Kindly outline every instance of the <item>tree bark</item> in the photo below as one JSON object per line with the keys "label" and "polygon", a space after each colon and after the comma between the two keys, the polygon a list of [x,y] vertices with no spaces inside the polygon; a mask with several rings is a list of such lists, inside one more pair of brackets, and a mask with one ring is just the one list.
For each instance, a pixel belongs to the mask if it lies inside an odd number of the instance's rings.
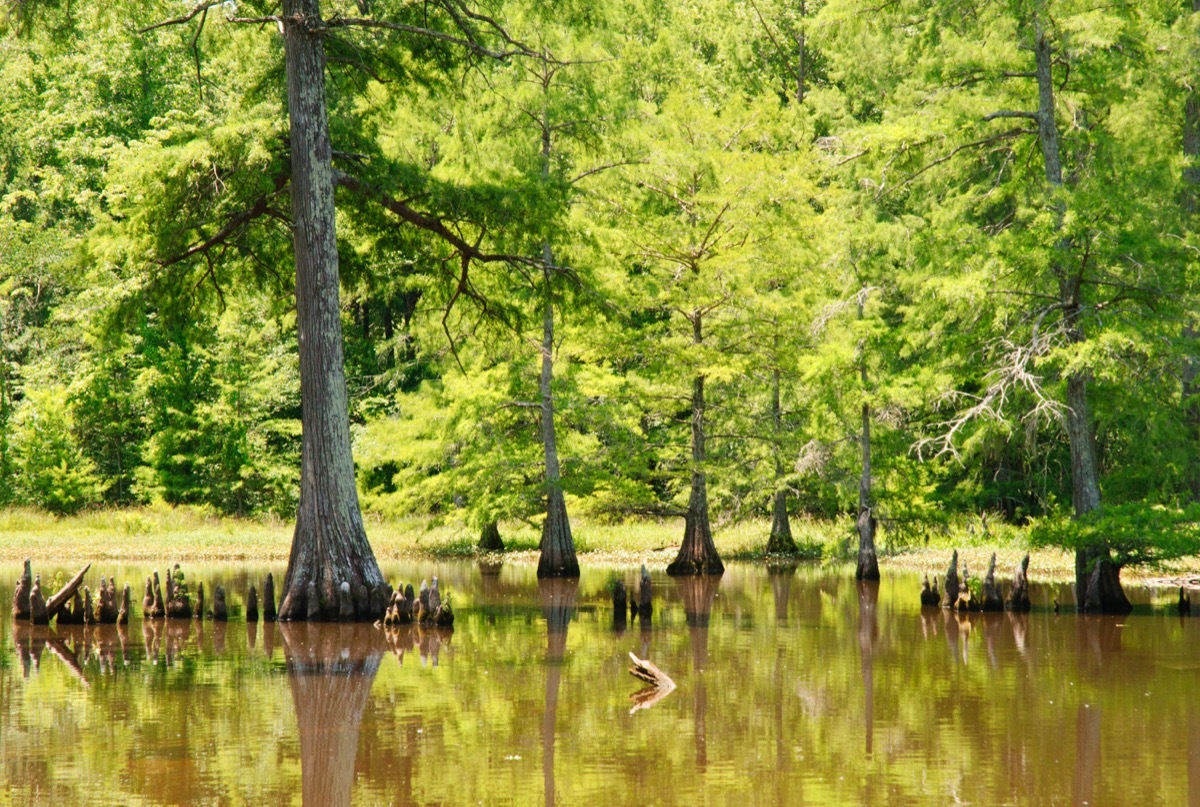
{"label": "tree bark", "polygon": [[796,36],[797,47],[796,99],[798,104],[803,104],[806,96],[806,75],[807,65],[806,38],[804,28],[804,19],[807,11],[805,0],[800,0],[799,6],[800,28]]}
{"label": "tree bark", "polygon": [[[547,496],[546,514],[541,541],[541,552],[537,573],[538,577],[578,578],[580,574],[562,488],[559,461],[557,452],[552,384],[554,347],[554,314],[552,280],[554,262],[550,243],[543,242],[544,315],[543,324],[542,360],[540,383],[543,445],[544,449]],[[544,103],[541,118],[542,158],[542,176],[549,181],[552,142],[548,106]],[[542,82],[543,96],[547,94],[554,73],[548,71],[543,74]]]}
{"label": "tree bark", "polygon": [[[722,574],[725,569],[713,542],[709,518],[705,472],[703,466],[706,458],[704,420],[704,375],[697,375],[693,382],[692,415],[692,464],[691,491],[685,525],[685,535],[676,559],[667,568],[667,575]],[[698,310],[692,314],[693,334],[693,344],[698,345],[702,343],[702,314]]]}
{"label": "tree bark", "polygon": [[[787,490],[780,489],[775,492],[773,519],[770,535],[766,550],[768,554],[793,554],[798,551],[791,531],[787,505]],[[776,441],[776,453],[775,468],[777,481],[783,476],[782,464],[778,456],[779,448],[778,444],[782,434],[782,422],[780,398],[780,372],[777,367],[773,370],[772,383],[772,411],[773,425]]]}
{"label": "tree bark", "polygon": [[[859,538],[859,545],[856,569],[856,580],[880,580],[875,540],[877,522],[872,511],[871,500],[870,405],[864,401],[861,412],[861,441],[862,463],[859,492],[857,527]],[[863,344],[860,369],[863,394],[867,394],[868,374],[866,362],[866,348]],[[864,315],[864,301],[860,299],[858,316],[861,321]]]}
{"label": "tree bark", "polygon": [[[382,616],[390,592],[368,542],[359,507],[351,449],[339,295],[339,270],[335,225],[334,186],[325,92],[325,57],[318,0],[285,0],[283,8],[290,128],[292,205],[302,408],[302,445],[300,502],[279,615],[284,620],[304,619],[311,613],[328,620],[338,617],[338,585],[349,582],[357,617],[364,620]],[[319,603],[308,603],[309,583],[314,583]]]}
{"label": "tree bark", "polygon": [[504,544],[498,528],[498,522],[493,519],[488,522],[482,529],[479,545],[479,549],[489,552],[500,552],[504,551]]}
{"label": "tree bark", "polygon": [[[1080,318],[1082,311],[1082,276],[1070,266],[1070,240],[1062,231],[1066,210],[1065,201],[1061,194],[1064,184],[1055,109],[1051,48],[1039,19],[1036,27],[1035,68],[1039,100],[1037,115],[1039,140],[1043,156],[1045,176],[1050,189],[1058,236],[1051,260],[1051,269],[1059,285],[1059,301],[1065,321],[1067,338],[1072,345],[1082,343],[1086,338]],[[1073,504],[1076,518],[1100,509],[1101,504],[1094,430],[1087,393],[1088,374],[1084,371],[1071,371],[1066,378],[1067,430],[1071,459]],[[1111,564],[1107,547],[1082,547],[1076,551],[1076,601],[1081,610],[1085,605],[1089,575],[1097,561],[1105,566],[1104,577],[1106,581],[1098,607],[1103,612],[1121,613],[1127,611],[1128,604],[1119,581],[1119,568]]]}

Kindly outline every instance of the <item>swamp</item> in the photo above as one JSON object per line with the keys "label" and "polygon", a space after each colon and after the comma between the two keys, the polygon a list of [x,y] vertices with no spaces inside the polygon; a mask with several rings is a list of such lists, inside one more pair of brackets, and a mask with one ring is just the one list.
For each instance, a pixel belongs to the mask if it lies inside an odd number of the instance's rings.
{"label": "swamp", "polygon": [[[614,616],[611,588],[618,579],[633,593],[640,585],[635,569],[588,566],[579,580],[537,579],[534,565],[459,560],[382,564],[389,582],[437,577],[456,608],[453,629],[347,623],[245,621],[245,594],[283,566],[240,564],[183,566],[189,582],[229,591],[229,620],[144,619],[136,606],[129,626],[0,624],[0,741],[4,804],[85,803],[97,798],[124,804],[659,804],[1126,804],[1200,805],[1200,711],[1194,688],[1200,668],[1200,619],[1179,618],[1172,590],[1127,586],[1135,611],[1122,617],[1052,611],[1052,601],[1071,602],[1068,583],[1042,583],[1032,571],[1032,613],[963,613],[920,607],[918,574],[889,572],[880,583],[855,581],[848,567],[768,567],[731,563],[724,575],[670,578],[652,573],[653,609],[649,620]],[[629,653],[653,660],[678,686],[656,698],[629,674]],[[144,580],[151,568],[107,562],[92,567],[87,579]],[[8,602],[20,565],[0,567],[0,598]],[[46,581],[78,571],[34,566]]]}

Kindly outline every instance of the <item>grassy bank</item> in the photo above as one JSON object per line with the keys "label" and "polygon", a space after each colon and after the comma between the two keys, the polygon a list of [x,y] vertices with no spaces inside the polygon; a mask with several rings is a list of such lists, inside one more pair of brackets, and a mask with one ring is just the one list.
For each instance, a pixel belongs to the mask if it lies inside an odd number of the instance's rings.
{"label": "grassy bank", "polygon": [[[91,512],[63,519],[38,511],[22,509],[0,510],[0,562],[16,562],[27,556],[42,562],[90,561],[271,562],[287,561],[293,523],[276,519],[240,519],[215,516],[198,509],[161,507]],[[1024,531],[1003,525],[986,528],[977,519],[943,532],[892,545],[884,531],[879,549],[883,568],[943,573],[954,548],[975,575],[984,573],[992,551],[997,553],[998,567],[1006,577],[1027,550]],[[682,520],[643,520],[612,524],[574,519],[573,530],[581,562],[597,565],[645,565],[663,568],[675,557],[682,532]],[[478,531],[460,522],[440,522],[418,518],[393,520],[367,519],[367,531],[379,560],[475,557]],[[856,544],[850,521],[793,520],[793,534],[802,551],[801,561],[833,564],[852,563]],[[764,519],[725,526],[716,530],[715,542],[725,560],[767,563],[763,551],[770,525]],[[539,531],[533,524],[515,522],[501,524],[506,562],[536,563]],[[1053,550],[1033,551],[1032,566],[1037,577],[1066,580],[1073,575],[1073,557],[1067,553]],[[1200,558],[1187,558],[1164,569],[1126,570],[1126,579],[1200,574]]]}

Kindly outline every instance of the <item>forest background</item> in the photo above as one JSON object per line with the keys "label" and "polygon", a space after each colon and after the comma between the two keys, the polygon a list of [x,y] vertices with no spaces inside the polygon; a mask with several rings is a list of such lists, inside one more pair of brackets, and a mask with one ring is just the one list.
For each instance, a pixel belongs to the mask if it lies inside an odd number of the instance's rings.
{"label": "forest background", "polygon": [[[863,2],[496,2],[480,6],[521,46],[499,60],[437,28],[420,4],[325,3],[333,164],[360,183],[337,192],[343,321],[357,480],[364,510],[386,521],[417,516],[423,524],[538,525],[546,512],[543,382],[550,362],[560,476],[568,511],[595,524],[684,517],[701,470],[714,522],[730,524],[803,516],[849,537],[864,494],[889,546],[923,542],[957,524],[1029,526],[1033,543],[1071,548],[1099,542],[1126,564],[1195,553],[1200,476],[1197,208],[1200,189],[1200,18],[1191,2]],[[298,502],[300,423],[283,52],[269,3],[9,3],[0,20],[0,503],[62,513],[151,505],[190,506],[212,514],[290,519]],[[353,25],[374,4],[412,25],[383,31]],[[698,388],[704,450],[695,454]],[[150,28],[183,12],[190,24]]]}

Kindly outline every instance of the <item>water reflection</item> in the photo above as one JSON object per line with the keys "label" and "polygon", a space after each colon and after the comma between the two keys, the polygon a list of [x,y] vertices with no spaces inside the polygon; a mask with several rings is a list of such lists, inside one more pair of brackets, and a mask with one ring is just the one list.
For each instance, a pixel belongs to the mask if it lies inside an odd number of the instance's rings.
{"label": "water reflection", "polygon": [[542,727],[542,751],[544,804],[550,807],[556,803],[555,775],[554,768],[556,729],[559,692],[564,661],[566,653],[568,628],[574,615],[578,590],[578,579],[540,579],[538,583],[538,594],[546,624],[547,637],[545,698]]}
{"label": "water reflection", "polygon": [[[649,657],[680,684],[673,695],[630,717],[628,655],[640,638],[632,625],[624,638],[612,632],[608,569],[572,582],[535,580],[533,569],[514,564],[486,572],[474,562],[439,566],[436,573],[455,592],[456,632],[380,630],[364,625],[217,624],[207,621],[134,622],[131,626],[0,627],[0,781],[14,803],[89,803],[97,791],[125,803],[353,803],[684,804],[744,801],[781,804],[1122,803],[1200,805],[1200,720],[1193,701],[1200,658],[1200,620],[1139,614],[1115,619],[1051,613],[972,615],[920,610],[916,577],[858,586],[848,574],[809,567],[766,571],[733,565],[722,578],[656,578],[655,625],[642,625]],[[408,580],[430,575],[426,568],[388,575]]]}
{"label": "water reflection", "polygon": [[382,657],[388,648],[381,631],[364,624],[331,624],[279,623],[297,723],[300,750],[303,802],[306,807],[350,805],[361,722]]}

